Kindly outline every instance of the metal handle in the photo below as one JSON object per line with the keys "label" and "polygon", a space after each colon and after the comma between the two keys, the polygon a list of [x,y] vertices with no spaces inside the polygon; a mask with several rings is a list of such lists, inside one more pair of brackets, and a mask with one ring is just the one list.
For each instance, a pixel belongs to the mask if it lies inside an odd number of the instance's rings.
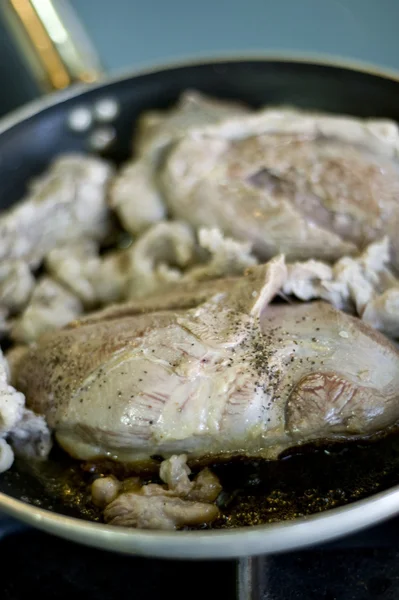
{"label": "metal handle", "polygon": [[236,577],[236,596],[237,600],[265,600],[268,598],[267,591],[268,565],[267,557],[244,557],[239,560],[237,564]]}
{"label": "metal handle", "polygon": [[36,81],[42,93],[63,89],[74,83],[81,82],[92,83],[103,77],[104,71],[97,53],[87,33],[75,11],[67,0],[4,0],[0,4],[2,14],[25,61],[30,72]]}

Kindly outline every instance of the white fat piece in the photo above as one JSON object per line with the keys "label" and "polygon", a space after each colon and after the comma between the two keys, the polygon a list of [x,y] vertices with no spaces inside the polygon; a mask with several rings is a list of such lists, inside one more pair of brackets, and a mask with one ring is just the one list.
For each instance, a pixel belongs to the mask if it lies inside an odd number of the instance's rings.
{"label": "white fat piece", "polygon": [[[32,458],[46,458],[51,448],[51,434],[43,417],[35,415],[29,410],[25,409],[25,397],[23,393],[17,391],[14,387],[9,384],[9,369],[5,358],[0,349],[0,473],[6,471],[12,466],[14,458],[13,443],[13,436],[18,435],[18,432],[24,431],[23,442],[16,450],[20,455]],[[46,444],[36,444],[33,448],[31,444],[33,439],[38,439],[39,436],[41,440],[46,440]],[[25,423],[29,423],[28,427]],[[7,443],[11,440],[11,444]],[[28,452],[25,448],[29,448]]]}

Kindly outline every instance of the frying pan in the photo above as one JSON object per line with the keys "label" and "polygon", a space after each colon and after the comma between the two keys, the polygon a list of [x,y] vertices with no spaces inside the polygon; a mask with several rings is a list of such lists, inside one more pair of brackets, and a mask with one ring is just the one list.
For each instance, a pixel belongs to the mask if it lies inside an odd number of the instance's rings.
{"label": "frying pan", "polygon": [[[222,59],[205,62],[191,62],[128,75],[93,86],[80,86],[30,104],[0,122],[0,207],[4,209],[23,196],[28,181],[42,172],[55,156],[70,151],[91,151],[89,134],[72,130],[69,124],[71,111],[79,107],[91,108],[98,100],[113,99],[118,102],[119,110],[114,122],[116,137],[106,150],[106,155],[118,164],[129,158],[134,123],[139,114],[146,109],[166,107],[175,101],[184,90],[191,88],[216,97],[240,100],[256,107],[268,104],[288,104],[302,108],[341,113],[363,117],[385,117],[399,121],[399,79],[394,73],[382,72],[369,67],[334,63],[324,60],[262,57],[258,58]],[[399,513],[399,485],[354,503],[307,517],[284,522],[236,529],[169,532],[129,530],[86,521],[57,512],[44,502],[40,507],[25,500],[34,494],[31,481],[24,473],[15,469],[0,477],[0,510],[20,521],[50,533],[84,544],[118,552],[156,557],[193,559],[246,557],[296,549],[333,539],[374,525]]]}

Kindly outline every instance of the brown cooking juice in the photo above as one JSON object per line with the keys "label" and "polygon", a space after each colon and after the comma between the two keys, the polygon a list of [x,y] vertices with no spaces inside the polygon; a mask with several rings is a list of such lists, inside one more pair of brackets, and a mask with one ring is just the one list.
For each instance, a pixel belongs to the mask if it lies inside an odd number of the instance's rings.
{"label": "brown cooking juice", "polygon": [[[275,461],[234,459],[227,463],[211,466],[219,477],[223,486],[223,491],[218,500],[222,516],[209,527],[221,529],[283,521],[320,512],[356,501],[399,484],[399,434],[391,434],[385,438],[372,442],[352,443],[348,445],[335,444],[327,447],[304,447]],[[0,480],[0,490],[34,505],[68,515],[88,520],[102,521],[101,512],[90,502],[90,485],[97,473],[84,470],[79,462],[73,461],[56,447],[47,462],[34,465],[17,460],[11,470],[3,474]]]}

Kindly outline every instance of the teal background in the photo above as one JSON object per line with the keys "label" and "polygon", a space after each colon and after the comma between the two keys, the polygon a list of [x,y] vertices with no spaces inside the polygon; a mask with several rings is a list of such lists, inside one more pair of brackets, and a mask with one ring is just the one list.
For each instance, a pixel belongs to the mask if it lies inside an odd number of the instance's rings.
{"label": "teal background", "polygon": [[202,0],[194,2],[190,0],[150,0],[146,1],[128,0],[70,0],[86,27],[106,68],[112,71],[175,59],[226,52],[255,51],[277,51],[309,53],[351,58],[375,64],[399,69],[399,0],[249,0],[245,2],[241,0]]}

